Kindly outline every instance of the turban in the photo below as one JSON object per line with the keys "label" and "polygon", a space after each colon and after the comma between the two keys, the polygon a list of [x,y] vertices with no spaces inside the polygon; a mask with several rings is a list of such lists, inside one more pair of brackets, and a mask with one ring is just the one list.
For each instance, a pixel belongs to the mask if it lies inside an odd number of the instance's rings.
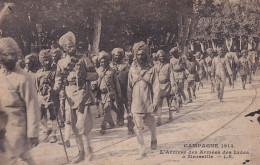
{"label": "turban", "polygon": [[72,43],[75,45],[76,43],[76,38],[74,34],[70,31],[68,32],[62,36],[59,40],[59,44],[61,47],[65,47],[67,45],[65,44]]}
{"label": "turban", "polygon": [[120,53],[123,57],[124,55],[124,50],[121,48],[114,48],[111,53],[113,54],[111,55],[117,54],[115,53]]}
{"label": "turban", "polygon": [[30,62],[36,65],[37,65],[38,61],[38,58],[36,54],[32,53],[33,54],[30,54],[26,56],[25,57],[25,62],[27,59],[30,60]]}
{"label": "turban", "polygon": [[165,51],[161,50],[158,50],[156,54],[158,58],[160,54],[164,55],[165,57],[166,55]]}
{"label": "turban", "polygon": [[52,61],[50,60],[52,60],[51,55],[51,50],[49,49],[44,49],[46,50],[41,50],[39,54],[39,60],[41,64],[46,60]]}
{"label": "turban", "polygon": [[1,38],[0,41],[0,53],[2,53],[7,49],[11,49],[18,53],[20,50],[18,45],[14,39],[9,37],[5,38]]}
{"label": "turban", "polygon": [[170,55],[176,56],[177,54],[178,56],[178,49],[179,48],[175,47],[173,48],[169,51]]}
{"label": "turban", "polygon": [[208,48],[206,51],[208,55],[209,53],[214,51],[213,48]]}
{"label": "turban", "polygon": [[99,61],[104,58],[108,61],[109,61],[109,54],[107,52],[103,51],[101,51],[98,55],[98,61]]}
{"label": "turban", "polygon": [[133,47],[134,56],[135,55],[137,55],[137,52],[141,50],[144,50],[147,56],[149,53],[149,48],[147,44],[145,42],[141,41],[142,42],[135,43]]}
{"label": "turban", "polygon": [[153,53],[152,56],[153,58],[157,58],[158,56],[158,54],[157,53]]}

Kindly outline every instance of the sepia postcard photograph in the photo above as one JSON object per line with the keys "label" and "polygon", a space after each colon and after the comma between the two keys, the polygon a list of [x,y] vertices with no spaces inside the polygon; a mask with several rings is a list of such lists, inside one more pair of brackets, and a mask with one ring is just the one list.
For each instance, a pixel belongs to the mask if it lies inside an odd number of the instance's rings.
{"label": "sepia postcard photograph", "polygon": [[260,159],[260,0],[255,0],[0,0],[0,165],[69,165],[73,164],[90,165],[260,165]]}

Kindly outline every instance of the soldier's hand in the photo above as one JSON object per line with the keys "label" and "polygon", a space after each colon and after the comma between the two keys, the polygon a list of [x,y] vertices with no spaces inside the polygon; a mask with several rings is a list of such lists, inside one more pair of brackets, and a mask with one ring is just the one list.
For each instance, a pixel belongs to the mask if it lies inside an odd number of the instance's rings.
{"label": "soldier's hand", "polygon": [[35,147],[39,144],[39,140],[38,137],[33,137],[35,138],[29,138],[29,143],[31,147]]}

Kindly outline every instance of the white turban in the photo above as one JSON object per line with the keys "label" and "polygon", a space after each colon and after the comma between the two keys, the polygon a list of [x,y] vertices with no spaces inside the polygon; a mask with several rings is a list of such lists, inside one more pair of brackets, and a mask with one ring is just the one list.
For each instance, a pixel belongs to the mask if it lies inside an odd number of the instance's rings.
{"label": "white turban", "polygon": [[108,61],[110,60],[110,57],[108,53],[104,51],[101,51],[98,55],[98,61],[99,61],[104,58]]}
{"label": "white turban", "polygon": [[0,41],[0,53],[2,53],[7,49],[11,49],[18,53],[20,51],[19,47],[17,43],[13,38],[9,37],[5,38],[1,38]]}
{"label": "white turban", "polygon": [[76,38],[74,34],[70,31],[68,32],[62,36],[59,40],[59,44],[61,47],[65,47],[67,43],[71,43],[70,42],[74,44],[75,46],[76,42]]}
{"label": "white turban", "polygon": [[124,55],[124,50],[121,48],[114,48],[111,53],[112,53],[112,55],[116,54],[117,52],[121,54],[123,57]]}
{"label": "white turban", "polygon": [[140,50],[144,50],[147,56],[149,53],[149,48],[147,44],[145,42],[141,41],[142,42],[135,43],[133,47],[134,56],[135,55],[137,55],[137,52]]}

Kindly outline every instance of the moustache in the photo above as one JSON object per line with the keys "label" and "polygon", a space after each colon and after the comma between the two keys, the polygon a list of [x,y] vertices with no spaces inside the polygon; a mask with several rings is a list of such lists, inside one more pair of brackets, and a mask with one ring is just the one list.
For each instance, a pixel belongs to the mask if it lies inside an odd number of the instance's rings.
{"label": "moustache", "polygon": [[16,65],[16,61],[14,60],[10,60],[8,61],[2,61],[2,63],[5,67],[5,68],[9,70],[13,70],[14,69]]}

